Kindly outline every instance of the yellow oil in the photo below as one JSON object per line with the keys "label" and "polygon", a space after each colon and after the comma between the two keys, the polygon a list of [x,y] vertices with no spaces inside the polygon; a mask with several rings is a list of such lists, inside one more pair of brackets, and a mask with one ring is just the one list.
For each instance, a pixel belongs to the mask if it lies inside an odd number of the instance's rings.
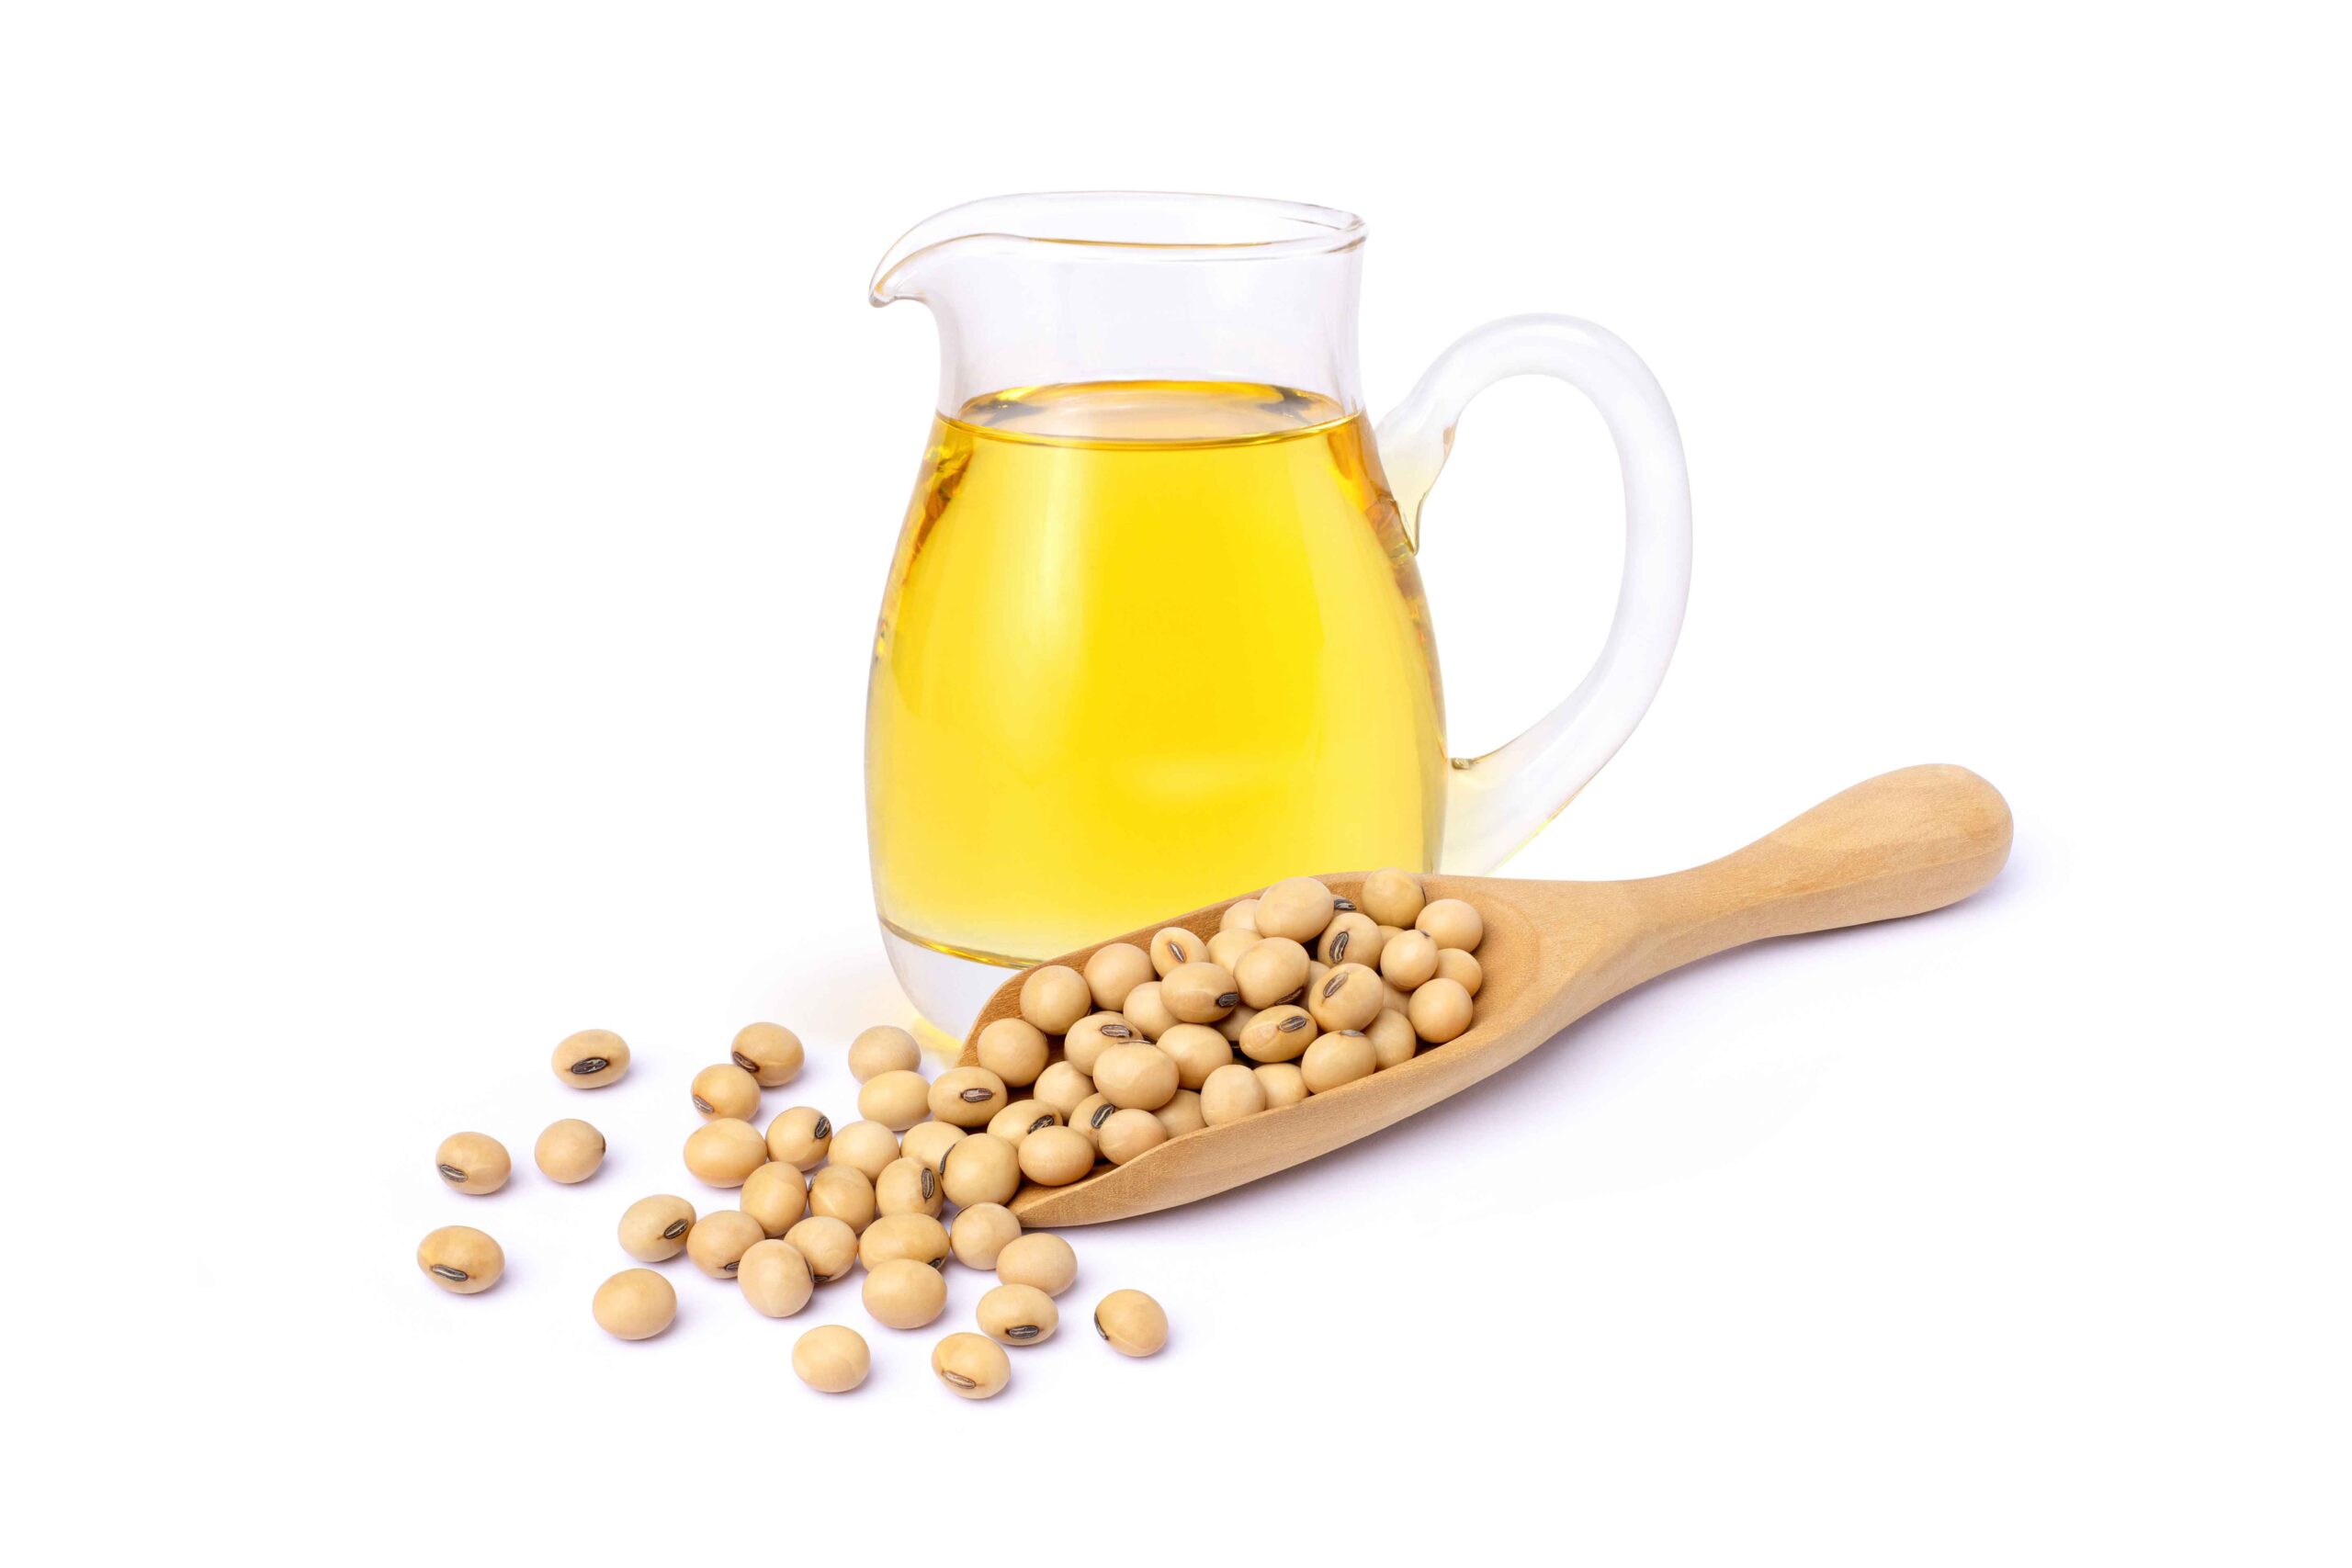
{"label": "yellow oil", "polygon": [[900,538],[880,619],[869,691],[866,767],[871,847],[879,909],[899,934],[946,953],[1027,962],[1300,872],[1432,865],[1441,835],[1445,762],[1439,679],[1421,584],[1363,419],[1317,396],[1257,384],[1124,382],[1018,389],[978,400],[940,420]]}

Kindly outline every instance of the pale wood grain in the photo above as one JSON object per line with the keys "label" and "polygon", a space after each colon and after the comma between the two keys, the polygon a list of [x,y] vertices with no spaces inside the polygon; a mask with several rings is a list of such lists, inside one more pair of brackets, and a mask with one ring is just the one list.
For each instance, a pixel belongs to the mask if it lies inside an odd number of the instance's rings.
{"label": "pale wood grain", "polygon": [[[2006,801],[1985,780],[1957,765],[1923,765],[1881,775],[1839,794],[1732,855],[1669,876],[1613,883],[1543,882],[1430,874],[1420,879],[1430,897],[1465,898],[1482,912],[1486,935],[1477,954],[1486,973],[1473,1028],[1456,1041],[1296,1105],[1188,1134],[1065,1188],[1024,1187],[1010,1206],[1031,1228],[1092,1224],[1169,1208],[1255,1180],[1378,1131],[1509,1066],[1603,1002],[1668,971],[1746,942],[1920,914],[1959,901],[1986,885],[2007,860],[2013,825]],[[1167,924],[1212,935],[1229,899],[1054,959],[1075,967],[1108,942],[1142,942]],[[1001,986],[974,1022],[961,1061],[971,1066],[980,1028],[1016,1010],[1023,971]],[[1321,878],[1342,896],[1359,891],[1361,872]]]}

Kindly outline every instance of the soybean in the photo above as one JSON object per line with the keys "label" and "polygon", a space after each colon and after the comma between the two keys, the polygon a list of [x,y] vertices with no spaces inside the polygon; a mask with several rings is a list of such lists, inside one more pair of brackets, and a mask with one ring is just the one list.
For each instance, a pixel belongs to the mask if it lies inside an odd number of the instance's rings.
{"label": "soybean", "polygon": [[986,1132],[967,1137],[949,1150],[938,1177],[945,1197],[961,1208],[976,1204],[1008,1202],[1018,1190],[1021,1177],[1017,1145]]}
{"label": "soybean", "polygon": [[1097,1134],[1101,1153],[1114,1165],[1122,1165],[1166,1141],[1170,1134],[1156,1114],[1147,1110],[1119,1109],[1102,1122]]}
{"label": "soybean", "polygon": [[924,1326],[935,1320],[945,1305],[946,1286],[942,1273],[928,1265],[903,1258],[885,1262],[868,1272],[861,1291],[862,1300],[870,1316],[886,1326],[906,1331]]}
{"label": "soybean", "polygon": [[1026,1087],[1034,1083],[1049,1062],[1050,1049],[1046,1036],[1024,1019],[1010,1017],[994,1021],[981,1030],[976,1043],[976,1057],[978,1066],[988,1070],[1008,1086]]}
{"label": "soybean", "polygon": [[729,1117],[709,1121],[690,1134],[684,1147],[684,1160],[690,1172],[707,1185],[719,1188],[739,1188],[751,1174],[768,1160],[770,1150],[767,1141],[749,1122]]}
{"label": "soybean", "polygon": [[1234,1061],[1233,1046],[1219,1032],[1206,1026],[1188,1023],[1176,1026],[1164,1034],[1155,1047],[1171,1060],[1177,1067],[1180,1089],[1198,1089],[1211,1072]]}
{"label": "soybean", "polygon": [[460,1295],[478,1293],[493,1286],[503,1275],[505,1261],[500,1245],[486,1233],[467,1225],[440,1226],[427,1235],[420,1244],[415,1257],[419,1267],[442,1290]]}
{"label": "soybean", "polygon": [[623,1250],[640,1262],[666,1261],[683,1250],[696,1217],[695,1207],[681,1197],[664,1194],[639,1199],[625,1211],[618,1226],[618,1240]]}
{"label": "soybean", "polygon": [[537,1138],[533,1154],[537,1168],[551,1179],[563,1184],[574,1184],[585,1180],[600,1168],[606,1151],[606,1140],[597,1128],[580,1119],[563,1119],[550,1124]]}
{"label": "soybean", "polygon": [[1483,984],[1483,967],[1479,960],[1468,952],[1451,948],[1439,950],[1435,977],[1449,979],[1460,985],[1468,995],[1475,998]]}
{"label": "soybean", "polygon": [[1155,1110],[1167,1103],[1180,1086],[1180,1070],[1175,1061],[1156,1045],[1131,1044],[1116,1046],[1105,1051],[1097,1065],[1095,1079],[1099,1091],[1121,1109]]}
{"label": "soybean", "polygon": [[1169,1102],[1152,1113],[1160,1122],[1170,1139],[1201,1129],[1206,1125],[1199,1091],[1181,1089]]}
{"label": "soybean", "polygon": [[706,1118],[726,1117],[748,1121],[760,1108],[760,1085],[754,1075],[731,1062],[710,1066],[698,1072],[691,1083],[690,1095],[695,1109]]}
{"label": "soybean", "polygon": [[1424,931],[1408,931],[1390,942],[1382,953],[1380,969],[1385,981],[1408,993],[1436,975],[1438,968],[1440,951],[1434,939]]}
{"label": "soybean", "polygon": [[1152,1297],[1139,1291],[1125,1289],[1109,1293],[1096,1305],[1093,1320],[1097,1334],[1118,1353],[1134,1358],[1149,1357],[1165,1346],[1170,1329],[1165,1311]]}
{"label": "soybean", "polygon": [[627,1074],[630,1058],[629,1047],[617,1034],[603,1030],[585,1030],[568,1036],[552,1052],[550,1066],[560,1082],[577,1089],[599,1089],[618,1081]]}
{"label": "soybean", "polygon": [[852,1040],[847,1057],[853,1075],[861,1085],[884,1073],[893,1071],[912,1071],[921,1065],[920,1044],[910,1032],[896,1025],[875,1025],[863,1030]]}
{"label": "soybean", "polygon": [[671,1325],[676,1314],[676,1293],[671,1282],[662,1275],[646,1268],[626,1269],[608,1278],[595,1290],[591,1309],[597,1325],[616,1337],[633,1341],[654,1337]]}
{"label": "soybean", "polygon": [[1041,1186],[1062,1186],[1074,1182],[1088,1174],[1095,1161],[1095,1145],[1089,1138],[1068,1127],[1042,1129],[1023,1141],[1016,1154],[1021,1171],[1030,1180]]}
{"label": "soybean", "polygon": [[1005,1245],[999,1253],[996,1269],[1000,1282],[1033,1285],[1050,1296],[1058,1296],[1075,1280],[1077,1267],[1075,1253],[1067,1241],[1051,1232],[1028,1233]]}
{"label": "soybean", "polygon": [[1058,1313],[1050,1296],[1035,1287],[1023,1284],[1000,1284],[987,1291],[977,1304],[976,1318],[980,1329],[995,1341],[1017,1347],[1034,1346],[1051,1337],[1058,1325]]}
{"label": "soybean", "polygon": [[949,1230],[951,1247],[957,1260],[971,1269],[986,1271],[995,1269],[1003,1247],[1022,1235],[1021,1222],[1007,1207],[993,1203],[979,1203],[958,1211]]}
{"label": "soybean", "polygon": [[1419,1042],[1408,1016],[1391,1008],[1384,1008],[1365,1032],[1373,1045],[1378,1068],[1384,1070],[1401,1065],[1416,1054]]}
{"label": "soybean", "polygon": [[1256,913],[1261,901],[1254,897],[1236,900],[1227,907],[1220,918],[1220,931],[1236,930],[1257,933]]}
{"label": "soybean", "polygon": [[1358,898],[1360,908],[1380,924],[1399,928],[1411,928],[1424,906],[1424,895],[1416,878],[1399,869],[1388,868],[1374,871],[1364,878]]}
{"label": "soybean", "polygon": [[798,1251],[782,1239],[767,1239],[755,1244],[744,1253],[736,1274],[745,1300],[760,1314],[774,1318],[790,1317],[803,1309],[812,1297],[815,1280],[808,1264]]}
{"label": "soybean", "polygon": [[1473,1014],[1473,1001],[1467,990],[1457,981],[1441,976],[1430,980],[1413,992],[1408,1007],[1408,1017],[1414,1032],[1422,1040],[1433,1044],[1443,1044],[1458,1037],[1469,1028]]}
{"label": "soybean", "polygon": [[1086,961],[1083,972],[1094,1008],[1114,1012],[1120,1010],[1134,987],[1155,978],[1157,971],[1149,955],[1133,943],[1114,942],[1099,949]]}
{"label": "soybean", "polygon": [[842,1393],[854,1390],[865,1382],[870,1368],[870,1352],[864,1338],[852,1329],[842,1325],[824,1325],[808,1331],[796,1342],[791,1359],[795,1373],[807,1385],[823,1393]]}
{"label": "soybean", "polygon": [[1244,999],[1231,973],[1220,965],[1203,959],[1180,965],[1169,973],[1160,983],[1160,997],[1171,1016],[1180,1022],[1213,1023],[1225,1017]]}
{"label": "soybean", "polygon": [[879,1122],[893,1132],[902,1134],[928,1114],[929,1084],[915,1070],[896,1069],[882,1072],[864,1082],[857,1101],[860,1117]]}
{"label": "soybean", "polygon": [[894,1260],[911,1260],[935,1269],[943,1267],[951,1247],[948,1229],[933,1217],[914,1213],[879,1217],[857,1240],[855,1257],[869,1271]]}
{"label": "soybean", "polygon": [[1266,1009],[1294,999],[1306,985],[1310,957],[1305,946],[1287,938],[1262,938],[1247,949],[1233,972],[1244,1002],[1252,1008]]}
{"label": "soybean", "polygon": [[936,1217],[944,1201],[941,1175],[915,1159],[903,1157],[892,1163],[872,1184],[876,1208],[881,1216],[913,1214]]}
{"label": "soybean", "polygon": [[1295,1063],[1283,1062],[1260,1066],[1253,1071],[1264,1090],[1267,1109],[1280,1109],[1304,1101],[1308,1092],[1302,1071]]}
{"label": "soybean", "polygon": [[1216,1069],[1205,1081],[1200,1092],[1200,1108],[1206,1124],[1217,1127],[1265,1110],[1267,1094],[1251,1067],[1237,1063]]}
{"label": "soybean", "polygon": [[770,1121],[765,1136],[765,1146],[769,1157],[807,1172],[824,1160],[829,1151],[833,1129],[829,1117],[813,1107],[797,1106],[786,1110]]}
{"label": "soybean", "polygon": [[451,1190],[469,1195],[486,1195],[501,1190],[511,1175],[511,1158],[500,1141],[482,1133],[462,1132],[449,1135],[436,1147],[435,1171]]}
{"label": "soybean", "polygon": [[812,1179],[809,1190],[809,1207],[812,1213],[840,1220],[854,1231],[861,1232],[875,1221],[878,1213],[875,1186],[859,1171],[844,1166],[828,1166]]}
{"label": "soybean", "polygon": [[1283,1063],[1296,1060],[1319,1032],[1312,1016],[1300,1006],[1286,1004],[1264,1009],[1251,1021],[1238,1043],[1243,1055],[1259,1063]]}
{"label": "soybean", "polygon": [[956,1067],[942,1074],[930,1087],[927,1102],[932,1115],[937,1120],[967,1130],[985,1127],[989,1121],[1010,1101],[1005,1080],[985,1067]]}
{"label": "soybean", "polygon": [[782,1237],[807,1214],[808,1183],[797,1168],[787,1163],[772,1161],[757,1168],[746,1179],[739,1194],[739,1207],[759,1223],[765,1237]]}
{"label": "soybean", "polygon": [[1095,1091],[1091,1077],[1074,1064],[1066,1061],[1050,1065],[1040,1076],[1033,1090],[1037,1100],[1058,1112],[1066,1122],[1079,1103]]}
{"label": "soybean", "polygon": [[1019,998],[1020,1015],[1046,1034],[1060,1035],[1087,1012],[1091,1003],[1091,992],[1082,975],[1066,965],[1051,964],[1035,969],[1023,981]]}
{"label": "soybean", "polygon": [[1326,886],[1314,878],[1301,876],[1277,883],[1261,897],[1252,920],[1263,937],[1284,937],[1303,944],[1316,940],[1330,920],[1336,908],[1334,896]]}
{"label": "soybean", "polygon": [[767,1237],[757,1220],[739,1210],[721,1210],[700,1218],[687,1235],[686,1254],[707,1277],[722,1280],[734,1280],[741,1258],[753,1246]]}
{"label": "soybean", "polygon": [[730,1054],[734,1065],[752,1074],[761,1088],[782,1087],[798,1075],[805,1062],[805,1049],[796,1032],[773,1022],[754,1022],[741,1029],[731,1042]]}
{"label": "soybean", "polygon": [[1205,943],[1188,930],[1179,927],[1169,927],[1156,932],[1151,941],[1148,955],[1159,978],[1164,981],[1177,967],[1205,959]]}
{"label": "soybean", "polygon": [[1323,963],[1334,966],[1352,963],[1376,969],[1386,943],[1375,922],[1358,911],[1336,915],[1318,941],[1316,956]]}
{"label": "soybean", "polygon": [[1308,993],[1307,1009],[1317,1022],[1325,1032],[1361,1031],[1376,1017],[1385,998],[1380,978],[1368,967],[1351,963],[1333,967],[1327,977]]}
{"label": "soybean", "polygon": [[844,1276],[858,1260],[861,1237],[843,1222],[827,1215],[813,1215],[790,1228],[783,1238],[807,1259],[817,1283],[827,1283]]}
{"label": "soybean", "polygon": [[830,1162],[857,1169],[873,1180],[889,1163],[901,1156],[900,1142],[891,1130],[876,1121],[860,1121],[835,1130],[827,1153]]}
{"label": "soybean", "polygon": [[1170,1009],[1165,999],[1162,983],[1156,980],[1136,986],[1129,994],[1121,1010],[1124,1017],[1149,1040],[1156,1040],[1169,1028],[1180,1021]]}
{"label": "soybean", "polygon": [[1377,1054],[1369,1037],[1361,1031],[1349,1030],[1323,1034],[1310,1046],[1299,1063],[1306,1088],[1312,1093],[1319,1094],[1373,1074],[1377,1068]]}
{"label": "soybean", "polygon": [[1476,908],[1464,899],[1442,898],[1426,905],[1412,922],[1415,928],[1430,935],[1440,948],[1474,952],[1483,938],[1483,920]]}
{"label": "soybean", "polygon": [[1004,1349],[993,1341],[975,1333],[961,1332],[946,1336],[934,1348],[932,1359],[933,1370],[941,1382],[960,1397],[976,1401],[992,1397],[1005,1387],[1010,1379],[1010,1361]]}

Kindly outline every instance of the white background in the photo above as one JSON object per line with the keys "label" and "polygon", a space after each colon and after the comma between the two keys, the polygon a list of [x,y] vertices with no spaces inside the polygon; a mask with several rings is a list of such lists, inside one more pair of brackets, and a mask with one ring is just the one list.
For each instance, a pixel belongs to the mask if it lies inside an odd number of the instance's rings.
{"label": "white background", "polygon": [[[0,29],[0,940],[14,1531],[207,1543],[254,1561],[1056,1556],[1528,1554],[1605,1562],[2344,1561],[2347,1439],[2344,974],[2345,50],[2318,8],[1167,6],[11,6]],[[754,1016],[796,1026],[814,1064],[767,1105],[853,1103],[840,1047],[857,1026],[906,1017],[869,923],[858,758],[869,634],[933,386],[927,318],[865,307],[867,270],[897,233],[940,207],[999,191],[1105,186],[1243,191],[1345,206],[1372,223],[1362,344],[1375,412],[1456,333],[1510,311],[1574,310],[1630,339],[1675,401],[1696,494],[1696,575],[1679,660],[1645,728],[1514,874],[1640,875],[1713,856],[1869,773],[1931,759],[1975,767],[2014,803],[2017,854],[1995,889],[1947,915],[1731,955],[1622,999],[1494,1081],[1371,1143],[1200,1208],[1084,1233],[1065,1337],[1020,1356],[1008,1395],[967,1407],[928,1379],[929,1334],[872,1328],[844,1285],[792,1324],[763,1321],[678,1260],[680,1325],[643,1347],[605,1339],[586,1311],[628,1199],[679,1190],[686,1078]],[[1424,548],[1458,752],[1499,742],[1573,682],[1614,592],[1616,478],[1598,419],[1561,388],[1522,382],[1480,400],[1428,513]],[[512,1273],[485,1297],[444,1297],[413,1269],[417,1237],[456,1221],[501,1235]],[[819,1320],[869,1328],[872,1384],[828,1403],[790,1378],[789,1342]],[[1121,1362],[1083,1327],[1093,1299],[1123,1283],[1159,1294],[1177,1325],[1161,1359]],[[502,1135],[526,1169],[492,1200],[443,1191],[428,1152],[460,1126]],[[587,1113],[616,1145],[593,1184],[557,1190],[526,1168],[539,1125]],[[552,1042],[593,1024],[637,1044],[635,1075],[590,1099],[548,1077]]]}

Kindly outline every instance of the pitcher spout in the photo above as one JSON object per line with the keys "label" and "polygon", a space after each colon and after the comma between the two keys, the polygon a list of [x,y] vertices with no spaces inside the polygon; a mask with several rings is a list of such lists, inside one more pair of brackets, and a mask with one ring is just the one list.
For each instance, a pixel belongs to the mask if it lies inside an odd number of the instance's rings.
{"label": "pitcher spout", "polygon": [[877,265],[869,284],[869,303],[876,309],[904,299],[927,300],[943,270],[950,265],[959,250],[976,246],[989,235],[962,220],[973,208],[995,205],[980,201],[942,212],[907,231],[890,248]]}

